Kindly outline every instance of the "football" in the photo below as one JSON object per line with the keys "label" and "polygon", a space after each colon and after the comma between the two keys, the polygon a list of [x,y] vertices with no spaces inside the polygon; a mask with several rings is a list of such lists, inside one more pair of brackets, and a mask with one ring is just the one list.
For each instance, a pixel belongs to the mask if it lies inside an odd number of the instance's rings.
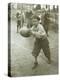
{"label": "football", "polygon": [[30,30],[26,27],[22,27],[20,30],[20,35],[24,37],[30,37],[31,33],[30,35]]}

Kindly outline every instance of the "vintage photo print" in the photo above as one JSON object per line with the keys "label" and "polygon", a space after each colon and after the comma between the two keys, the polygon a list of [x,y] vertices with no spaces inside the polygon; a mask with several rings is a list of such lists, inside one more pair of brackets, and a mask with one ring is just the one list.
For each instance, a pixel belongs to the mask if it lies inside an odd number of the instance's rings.
{"label": "vintage photo print", "polygon": [[59,66],[58,68],[59,62],[59,58],[58,60],[59,52],[59,43],[58,39],[59,33],[59,7],[58,5],[38,4],[34,4],[18,3],[8,3],[8,76],[14,77],[27,76],[35,76],[39,75],[37,76],[46,75],[54,75],[60,73],[58,72],[59,70]]}

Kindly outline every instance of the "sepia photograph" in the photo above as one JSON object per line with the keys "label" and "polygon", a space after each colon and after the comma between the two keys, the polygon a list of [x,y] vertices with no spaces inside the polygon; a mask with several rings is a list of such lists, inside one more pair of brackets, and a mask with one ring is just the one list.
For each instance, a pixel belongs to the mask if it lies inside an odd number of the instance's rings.
{"label": "sepia photograph", "polygon": [[58,67],[59,63],[59,6],[57,5],[39,4],[35,4],[19,3],[8,3],[8,76],[13,77],[29,76],[33,76],[50,75],[55,75],[59,73],[59,65]]}

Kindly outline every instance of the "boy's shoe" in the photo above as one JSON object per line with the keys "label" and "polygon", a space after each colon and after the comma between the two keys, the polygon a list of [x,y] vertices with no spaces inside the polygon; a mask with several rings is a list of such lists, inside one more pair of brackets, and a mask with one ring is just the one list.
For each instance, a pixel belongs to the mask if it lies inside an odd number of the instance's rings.
{"label": "boy's shoe", "polygon": [[48,60],[48,64],[51,64],[51,60]]}
{"label": "boy's shoe", "polygon": [[33,67],[31,68],[34,69],[38,66],[38,62],[35,62]]}

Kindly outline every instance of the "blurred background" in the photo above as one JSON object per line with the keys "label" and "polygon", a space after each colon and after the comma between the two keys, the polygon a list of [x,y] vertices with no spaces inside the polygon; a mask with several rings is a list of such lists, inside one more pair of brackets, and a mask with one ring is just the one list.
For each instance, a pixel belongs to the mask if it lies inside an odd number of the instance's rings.
{"label": "blurred background", "polygon": [[[11,15],[8,17],[11,17],[12,20],[16,20],[16,15],[19,11],[20,15],[22,15],[23,18],[24,16],[24,23],[28,17],[29,19],[29,15],[30,17],[32,13],[37,15],[42,16],[46,10],[49,14],[50,22],[51,27],[50,25],[49,28],[50,29],[51,29],[55,31],[59,30],[58,29],[58,14],[59,16],[58,11],[58,7],[59,9],[58,5],[47,5],[33,4],[25,4],[15,3],[11,3]],[[30,14],[26,13],[30,11]],[[8,13],[9,15],[9,10]],[[48,15],[47,14],[47,16],[48,16]],[[22,26],[22,23],[21,24]],[[54,23],[54,24],[53,25],[53,23]]]}

